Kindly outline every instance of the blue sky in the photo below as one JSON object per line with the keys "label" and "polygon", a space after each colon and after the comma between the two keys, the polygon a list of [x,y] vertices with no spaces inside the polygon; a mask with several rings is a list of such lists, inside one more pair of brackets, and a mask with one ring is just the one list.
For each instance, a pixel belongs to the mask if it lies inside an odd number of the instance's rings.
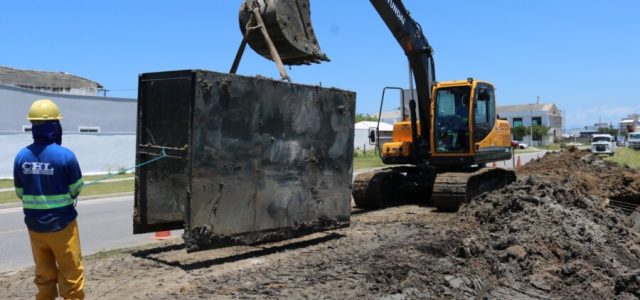
{"label": "blue sky", "polygon": [[[630,113],[640,113],[640,96],[634,91],[640,70],[640,0],[605,1],[549,0],[523,1],[503,0],[485,1],[405,0],[405,5],[423,28],[435,51],[437,78],[441,81],[472,77],[492,82],[496,86],[499,105],[533,103],[539,95],[542,102],[552,102],[565,111],[567,127],[578,127],[602,121],[615,123]],[[24,69],[63,71],[95,80],[111,90],[109,96],[136,97],[137,75],[141,73],[182,69],[203,69],[228,73],[241,38],[237,17],[241,0],[177,1],[82,1],[78,0],[56,1],[4,1],[0,21],[0,65]],[[383,86],[408,86],[406,57],[369,2],[365,0],[311,0],[312,19],[321,47],[333,62],[311,66],[293,67],[288,71],[295,82],[335,87],[357,91],[357,112],[377,113]],[[247,50],[238,72],[243,75],[261,75],[278,78],[274,64]]]}

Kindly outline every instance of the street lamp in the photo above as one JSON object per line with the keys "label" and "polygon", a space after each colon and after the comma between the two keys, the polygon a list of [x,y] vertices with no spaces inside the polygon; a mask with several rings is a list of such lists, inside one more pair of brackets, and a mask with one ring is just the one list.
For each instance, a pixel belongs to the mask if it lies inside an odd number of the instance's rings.
{"label": "street lamp", "polygon": [[533,127],[532,110],[533,104],[529,104],[530,106],[530,146],[533,146]]}

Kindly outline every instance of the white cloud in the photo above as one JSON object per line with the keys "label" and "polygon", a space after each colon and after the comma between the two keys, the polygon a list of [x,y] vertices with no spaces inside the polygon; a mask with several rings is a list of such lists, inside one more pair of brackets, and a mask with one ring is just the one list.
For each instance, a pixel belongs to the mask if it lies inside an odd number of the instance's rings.
{"label": "white cloud", "polygon": [[568,128],[573,128],[596,124],[600,121],[604,123],[613,123],[614,126],[617,126],[619,122],[629,114],[640,113],[640,104],[617,106],[608,106],[603,104],[596,107],[578,108],[569,109],[565,110],[565,123]]}

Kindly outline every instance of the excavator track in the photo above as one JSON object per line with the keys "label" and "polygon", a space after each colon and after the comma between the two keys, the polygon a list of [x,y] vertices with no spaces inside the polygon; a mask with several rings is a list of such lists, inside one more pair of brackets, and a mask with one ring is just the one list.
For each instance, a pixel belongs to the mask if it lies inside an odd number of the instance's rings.
{"label": "excavator track", "polygon": [[464,172],[447,172],[436,174],[435,170],[431,169],[408,166],[404,167],[393,167],[359,174],[353,181],[353,196],[357,207],[365,209],[376,209],[408,202],[426,202],[430,200],[439,211],[456,212],[462,203],[468,203],[474,197],[483,193],[498,189],[516,180],[515,171],[497,168],[485,168],[472,170]]}
{"label": "excavator track", "polygon": [[365,209],[377,209],[406,202],[423,201],[427,201],[431,192],[431,188],[435,177],[435,172],[431,169],[422,168],[410,166],[404,167],[393,167],[359,174],[353,181],[353,196],[357,207]]}
{"label": "excavator track", "polygon": [[441,211],[453,212],[457,211],[461,204],[470,202],[475,197],[485,192],[489,192],[503,187],[516,180],[516,176],[515,171],[498,168],[482,168],[466,172],[448,172],[438,174],[435,181],[431,198],[437,209]]}

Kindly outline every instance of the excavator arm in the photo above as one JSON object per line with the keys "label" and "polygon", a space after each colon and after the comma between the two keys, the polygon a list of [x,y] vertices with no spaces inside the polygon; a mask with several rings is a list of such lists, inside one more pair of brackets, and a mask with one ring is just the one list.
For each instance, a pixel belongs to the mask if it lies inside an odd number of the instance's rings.
{"label": "excavator arm", "polygon": [[[431,87],[435,80],[435,68],[433,56],[433,50],[423,33],[421,26],[412,18],[401,0],[369,0],[376,10],[404,51],[409,61],[411,71],[415,80],[417,95],[417,106],[414,99],[410,100],[412,132],[414,141],[412,150],[414,163],[418,163],[428,159],[429,137],[430,112],[429,108],[432,96],[431,93]],[[419,118],[420,130],[423,136],[417,137],[417,128],[416,111]]]}

